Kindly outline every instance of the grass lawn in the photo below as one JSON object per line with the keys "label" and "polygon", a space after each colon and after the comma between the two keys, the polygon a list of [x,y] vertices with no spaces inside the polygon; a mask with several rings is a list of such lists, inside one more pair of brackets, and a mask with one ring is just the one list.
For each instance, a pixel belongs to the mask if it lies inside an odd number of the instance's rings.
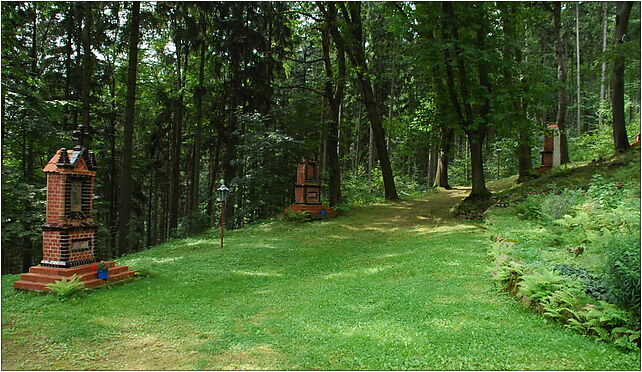
{"label": "grass lawn", "polygon": [[610,344],[600,343],[565,329],[524,308],[492,286],[488,251],[491,241],[482,224],[452,219],[447,210],[469,193],[465,189],[430,193],[418,199],[359,208],[335,220],[308,223],[270,222],[227,233],[225,250],[220,250],[216,231],[184,240],[177,240],[119,259],[119,263],[150,272],[150,276],[125,285],[99,289],[77,298],[61,301],[56,296],[14,291],[11,286],[17,275],[2,276],[2,369],[251,369],[467,369],[640,370],[640,353],[623,351]]}

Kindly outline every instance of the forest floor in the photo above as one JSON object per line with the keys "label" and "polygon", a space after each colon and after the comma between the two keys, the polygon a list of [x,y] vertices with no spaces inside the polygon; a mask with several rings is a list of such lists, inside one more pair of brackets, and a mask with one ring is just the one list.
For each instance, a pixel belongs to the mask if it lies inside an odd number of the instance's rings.
{"label": "forest floor", "polygon": [[356,208],[338,219],[314,222],[265,222],[226,234],[226,247],[221,251],[216,231],[161,245],[117,260],[149,275],[127,284],[103,288],[64,301],[55,296],[13,291],[11,286],[17,275],[2,276],[2,369],[43,369],[264,369],[489,370],[640,370],[639,353],[625,351],[562,328],[529,311],[492,284],[488,251],[491,243],[483,223],[453,219],[449,210],[469,193],[465,188],[428,193],[420,198]]}

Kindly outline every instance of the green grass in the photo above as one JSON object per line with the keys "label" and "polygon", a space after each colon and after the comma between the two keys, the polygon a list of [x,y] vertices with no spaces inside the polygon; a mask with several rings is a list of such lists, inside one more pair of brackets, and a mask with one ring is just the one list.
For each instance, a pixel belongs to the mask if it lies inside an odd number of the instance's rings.
{"label": "green grass", "polygon": [[447,209],[466,196],[468,189],[436,192],[417,199],[352,209],[347,216],[327,221],[304,223],[270,222],[227,233],[225,250],[220,250],[216,231],[187,239],[177,240],[117,260],[150,275],[127,284],[100,289],[65,301],[54,296],[14,291],[11,286],[17,275],[2,276],[2,369],[408,369],[437,370],[442,369],[639,370],[641,356],[569,331],[525,309],[494,287],[490,272],[491,261],[488,254],[491,244],[483,224],[451,219]]}

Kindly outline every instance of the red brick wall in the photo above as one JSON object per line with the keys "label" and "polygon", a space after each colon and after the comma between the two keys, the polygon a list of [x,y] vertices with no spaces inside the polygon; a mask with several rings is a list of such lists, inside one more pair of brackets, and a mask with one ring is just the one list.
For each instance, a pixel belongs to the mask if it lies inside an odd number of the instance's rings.
{"label": "red brick wall", "polygon": [[46,217],[46,223],[60,223],[64,221],[65,205],[65,188],[66,176],[58,173],[48,173],[47,182],[47,194]]}
{"label": "red brick wall", "polygon": [[[67,200],[67,190],[70,186],[70,177],[76,177],[73,172],[68,171],[61,173],[50,171],[47,174],[47,189],[46,222],[47,226],[43,232],[43,261],[49,261],[66,262],[75,265],[84,263],[95,262],[94,254],[95,228],[78,226],[78,222],[92,222],[93,197],[94,185],[94,176],[85,172],[77,172],[88,177],[82,181],[85,185],[82,190],[83,209],[87,216],[70,213],[70,200]],[[73,243],[75,239],[87,239],[87,248],[74,248]]]}
{"label": "red brick wall", "polygon": [[47,260],[60,261],[60,236],[59,232],[55,231],[43,231],[43,260]]}
{"label": "red brick wall", "polygon": [[304,201],[304,189],[300,187],[296,187],[295,190],[295,203],[303,203]]}
{"label": "red brick wall", "polygon": [[547,152],[552,152],[554,147],[553,137],[549,136],[545,136],[544,139],[544,151]]}
{"label": "red brick wall", "polygon": [[[94,241],[95,231],[91,230],[87,230],[83,231],[74,231],[69,234],[70,246],[70,260],[73,261],[81,259],[94,259]],[[89,250],[81,252],[75,252],[71,246],[71,243],[76,239],[89,239]]]}

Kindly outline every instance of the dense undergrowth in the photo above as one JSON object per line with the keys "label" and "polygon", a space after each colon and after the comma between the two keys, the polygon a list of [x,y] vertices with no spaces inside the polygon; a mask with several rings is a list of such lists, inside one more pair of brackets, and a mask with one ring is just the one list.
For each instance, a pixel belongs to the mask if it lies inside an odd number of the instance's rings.
{"label": "dense undergrowth", "polygon": [[552,174],[501,194],[499,200],[513,200],[509,208],[494,208],[487,215],[487,223],[493,244],[490,253],[494,261],[493,275],[500,286],[548,319],[562,323],[564,327],[628,349],[638,349],[640,345],[640,172],[639,149],[629,153],[591,164],[583,168],[557,170]]}

